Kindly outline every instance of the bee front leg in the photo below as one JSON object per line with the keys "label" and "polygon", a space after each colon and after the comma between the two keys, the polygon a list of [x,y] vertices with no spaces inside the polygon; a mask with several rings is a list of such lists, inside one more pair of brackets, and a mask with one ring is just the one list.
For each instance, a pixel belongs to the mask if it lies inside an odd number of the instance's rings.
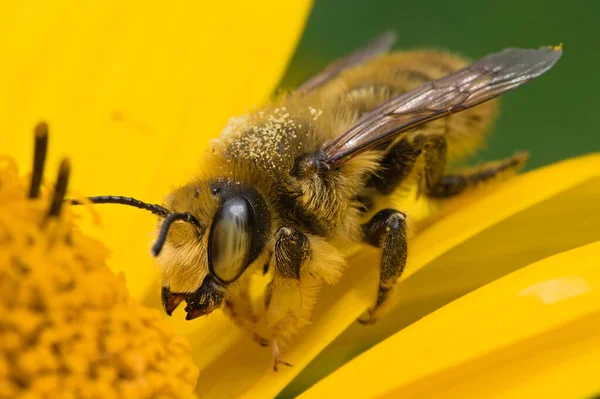
{"label": "bee front leg", "polygon": [[222,309],[237,326],[244,331],[246,331],[257,344],[264,347],[269,346],[269,340],[260,335],[256,331],[257,317],[250,305],[251,301],[249,293],[246,291],[241,294],[236,294],[224,301],[224,305]]}
{"label": "bee front leg", "polygon": [[269,285],[265,296],[266,310],[266,320],[269,328],[273,333],[273,342],[274,370],[276,371],[279,364],[290,365],[281,360],[279,347],[282,342],[291,337],[307,320],[307,310],[303,298],[303,290],[307,286],[300,281],[303,274],[303,267],[311,257],[311,250],[309,238],[294,228],[281,227],[276,234],[272,263],[274,267],[273,279]]}
{"label": "bee front leg", "polygon": [[375,306],[368,311],[368,317],[364,319],[359,319],[359,322],[366,324],[374,323],[382,312],[383,306],[389,298],[393,288],[401,275],[406,263],[408,251],[407,245],[406,218],[403,213],[393,209],[384,209],[374,215],[370,221],[363,225],[363,237],[366,242],[374,246],[382,249],[382,258],[380,268],[380,279],[378,293]]}

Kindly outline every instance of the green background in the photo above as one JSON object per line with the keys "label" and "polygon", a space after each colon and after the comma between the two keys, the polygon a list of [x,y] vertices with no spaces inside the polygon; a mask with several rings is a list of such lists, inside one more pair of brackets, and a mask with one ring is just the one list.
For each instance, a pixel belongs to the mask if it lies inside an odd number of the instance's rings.
{"label": "green background", "polygon": [[[399,50],[422,47],[448,49],[474,59],[507,47],[535,47],[564,43],[564,56],[553,69],[542,77],[502,97],[500,116],[486,147],[474,158],[474,162],[505,157],[519,150],[531,151],[529,169],[586,153],[600,151],[600,136],[597,131],[598,95],[600,87],[600,2],[571,0],[567,1],[512,0],[492,1],[479,0],[457,1],[420,1],[382,0],[378,1],[338,0],[316,0],[304,34],[287,72],[281,82],[281,87],[290,88],[317,72],[328,63],[358,47],[389,28],[395,30],[399,36],[395,48]],[[358,353],[353,353],[343,359],[334,356],[326,349],[282,392],[281,397],[293,397]]]}
{"label": "green background", "polygon": [[528,167],[536,167],[570,157],[600,150],[600,136],[597,132],[598,95],[600,87],[600,2],[571,0],[567,1],[504,0],[500,1],[415,1],[388,0],[368,1],[316,0],[304,34],[281,85],[285,88],[293,87],[319,70],[328,63],[360,46],[385,30],[392,29],[398,33],[395,49],[401,50],[422,47],[448,49],[473,59],[498,51],[506,47],[535,47],[564,43],[564,54],[556,66],[544,76],[502,97],[500,115],[488,143],[475,160],[486,160],[505,157],[520,149],[532,152]]}

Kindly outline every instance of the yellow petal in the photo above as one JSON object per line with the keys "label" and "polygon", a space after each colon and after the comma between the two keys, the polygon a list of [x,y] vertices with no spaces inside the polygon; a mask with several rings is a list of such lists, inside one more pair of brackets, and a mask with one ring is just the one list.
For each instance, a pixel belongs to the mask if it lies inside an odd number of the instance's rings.
{"label": "yellow petal", "polygon": [[[470,202],[423,231],[411,242],[409,263],[397,291],[399,303],[374,326],[365,327],[355,323],[327,347],[299,377],[286,390],[286,395],[298,394],[363,351],[455,299],[489,282],[538,260],[600,239],[600,213],[597,205],[600,201],[600,155],[591,155],[563,162],[516,177],[502,184],[491,193]],[[360,256],[365,264],[369,260]]]}
{"label": "yellow petal", "polygon": [[[415,295],[430,294],[429,287],[444,287],[450,273],[461,264],[455,262],[442,268],[436,265],[434,261],[467,241],[501,222],[510,222],[512,218],[531,208],[534,221],[545,235],[535,241],[536,245],[544,240],[552,244],[545,250],[536,249],[542,257],[600,239],[600,230],[589,226],[598,226],[600,215],[590,211],[600,198],[600,156],[594,155],[567,161],[522,175],[497,186],[493,191],[448,215],[417,236],[412,242],[410,262],[405,273],[405,282],[398,288],[401,293],[412,277],[418,281],[413,291]],[[351,266],[340,283],[324,290],[316,309],[312,323],[294,343],[285,357],[294,367],[281,369],[276,373],[272,372],[270,350],[259,347],[220,313],[186,326],[200,367],[199,386],[206,397],[272,397],[282,390],[302,369],[351,324],[371,305],[376,292],[378,251],[365,247],[350,259]],[[421,306],[412,299],[397,307],[405,311],[415,304],[415,310],[404,319],[398,319],[396,323],[405,323],[412,317],[421,317],[453,299],[453,295],[461,295],[513,270],[508,266],[500,273],[491,266],[482,265],[456,274],[461,277],[449,291],[442,291],[446,302],[435,296],[434,307]],[[579,214],[579,219],[569,220],[565,225],[554,219],[548,221],[544,206],[560,210],[567,219]],[[358,354],[365,343],[352,340],[345,349],[346,360]],[[516,233],[503,229],[500,243],[487,243],[488,247],[498,252],[501,243],[512,242],[510,237],[517,237]],[[551,227],[560,228],[568,236],[581,227],[582,233],[567,239],[565,245],[560,246],[560,236],[552,235]],[[396,320],[398,315],[390,314],[379,322],[384,326],[390,320]],[[308,377],[323,376],[321,368]],[[558,199],[557,208],[548,200]],[[376,327],[361,327],[363,331],[380,328]],[[501,260],[510,260],[508,251]],[[467,276],[469,284],[460,285]],[[173,316],[179,320],[183,315],[179,313]],[[523,266],[524,256],[517,267]],[[234,379],[236,384],[226,383]],[[590,197],[596,201],[586,202]]]}
{"label": "yellow petal", "polygon": [[301,398],[317,398],[341,395],[345,397],[388,397],[393,398],[448,397],[525,398],[540,397],[581,398],[600,392],[600,383],[595,366],[600,360],[600,241],[544,259],[481,288],[448,305],[401,331],[349,363],[306,392]]}
{"label": "yellow petal", "polygon": [[[71,188],[80,195],[127,195],[154,202],[160,201],[172,185],[181,183],[190,178],[210,137],[217,135],[228,118],[264,101],[278,82],[302,30],[311,2],[307,0],[237,2],[233,4],[198,1],[175,2],[58,0],[49,2],[2,2],[0,9],[0,120],[3,150],[16,158],[22,170],[29,170],[31,153],[30,131],[39,119],[47,120],[51,127],[49,166],[58,164],[57,158],[67,155],[75,166]],[[101,210],[104,228],[100,235],[113,251],[112,264],[127,271],[128,286],[135,295],[143,294],[155,271],[148,249],[155,218],[141,211],[107,205]]]}

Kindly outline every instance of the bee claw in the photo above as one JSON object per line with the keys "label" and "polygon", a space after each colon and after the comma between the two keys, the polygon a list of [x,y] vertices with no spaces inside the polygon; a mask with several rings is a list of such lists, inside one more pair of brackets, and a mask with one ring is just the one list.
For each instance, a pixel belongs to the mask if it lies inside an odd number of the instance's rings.
{"label": "bee claw", "polygon": [[293,367],[293,365],[287,362],[283,361],[280,359],[275,359],[274,362],[273,369],[276,373],[278,370],[278,365],[280,364],[284,365],[288,367]]}
{"label": "bee claw", "polygon": [[255,334],[254,334],[253,338],[255,342],[257,342],[260,346],[265,347],[269,345],[269,340],[260,336],[261,335]]}
{"label": "bee claw", "polygon": [[375,323],[378,319],[376,318],[373,310],[372,309],[367,311],[366,315],[364,315],[361,317],[357,319],[357,322],[363,325],[371,325]]}
{"label": "bee claw", "polygon": [[293,365],[285,361],[283,361],[280,357],[280,352],[278,344],[276,340],[273,340],[273,369],[276,373],[278,370],[278,365],[281,364],[289,367],[293,367]]}

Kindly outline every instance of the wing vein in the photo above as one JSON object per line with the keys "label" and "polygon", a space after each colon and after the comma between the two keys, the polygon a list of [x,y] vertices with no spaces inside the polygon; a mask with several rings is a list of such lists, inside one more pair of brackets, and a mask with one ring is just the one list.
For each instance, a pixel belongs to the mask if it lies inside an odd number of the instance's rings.
{"label": "wing vein", "polygon": [[553,47],[543,47],[538,49],[517,49],[511,48],[487,56],[472,64],[449,75],[423,85],[411,91],[404,93],[385,102],[359,119],[355,125],[334,140],[324,145],[321,150],[325,155],[325,162],[334,167],[375,146],[395,138],[400,134],[432,120],[473,107],[520,86],[545,73],[558,61],[562,54],[562,49]]}

